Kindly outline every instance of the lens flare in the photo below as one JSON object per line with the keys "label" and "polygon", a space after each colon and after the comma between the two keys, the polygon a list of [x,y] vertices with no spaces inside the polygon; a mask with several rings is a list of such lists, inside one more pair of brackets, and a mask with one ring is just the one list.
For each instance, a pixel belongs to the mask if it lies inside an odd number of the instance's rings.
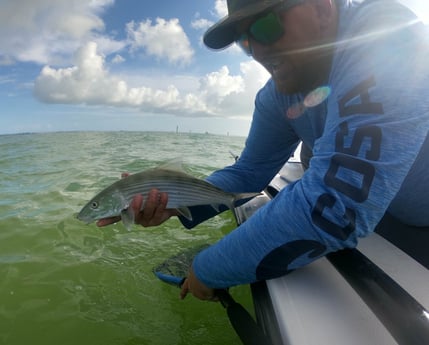
{"label": "lens flare", "polygon": [[302,102],[295,104],[288,108],[286,115],[289,119],[295,119],[299,117],[305,112],[306,108],[303,104]]}
{"label": "lens flare", "polygon": [[309,93],[307,95],[302,102],[295,104],[288,108],[286,114],[287,118],[291,119],[295,119],[299,117],[304,113],[306,109],[317,106],[326,100],[329,96],[331,92],[331,88],[328,86],[324,86],[316,88]]}
{"label": "lens flare", "polygon": [[303,103],[306,108],[314,107],[320,104],[328,98],[331,92],[331,88],[328,86],[323,86],[317,88],[309,93],[304,99]]}

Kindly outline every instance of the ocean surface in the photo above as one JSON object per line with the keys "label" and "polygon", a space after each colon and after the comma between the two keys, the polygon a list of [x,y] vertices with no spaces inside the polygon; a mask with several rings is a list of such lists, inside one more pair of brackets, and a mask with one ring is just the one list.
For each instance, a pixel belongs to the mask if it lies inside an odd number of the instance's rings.
{"label": "ocean surface", "polygon": [[[219,303],[201,302],[190,296],[182,302],[179,298],[179,290],[156,280],[151,269],[169,257],[191,247],[213,243],[236,227],[231,213],[227,212],[200,225],[193,230],[185,230],[177,219],[172,219],[157,228],[134,227],[130,232],[120,223],[102,229],[79,222],[75,217],[80,208],[96,193],[119,178],[122,172],[134,173],[176,158],[182,159],[186,171],[197,177],[204,177],[217,169],[233,163],[231,152],[239,155],[244,145],[245,138],[202,134],[126,132],[72,132],[62,133],[5,135],[0,138],[0,345],[152,345],[241,344],[230,325],[225,311]],[[231,289],[232,296],[249,310],[253,311],[249,288],[244,286]]]}

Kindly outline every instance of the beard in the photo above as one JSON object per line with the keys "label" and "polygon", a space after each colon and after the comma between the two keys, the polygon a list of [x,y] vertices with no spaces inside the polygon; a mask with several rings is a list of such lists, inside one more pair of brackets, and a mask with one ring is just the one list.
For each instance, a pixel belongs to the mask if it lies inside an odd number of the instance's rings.
{"label": "beard", "polygon": [[271,75],[278,92],[285,94],[302,93],[307,93],[318,87],[328,83],[333,56],[333,46],[329,46],[322,49],[315,49],[297,48],[287,51],[278,51],[271,54],[263,56],[259,59],[254,58],[264,66]]}
{"label": "beard", "polygon": [[330,69],[330,63],[327,63],[326,58],[320,58],[304,59],[297,59],[298,63],[288,63],[286,62],[277,68],[271,68],[269,71],[276,86],[277,91],[284,94],[289,94],[300,93],[305,94],[322,85],[326,85],[328,81]]}

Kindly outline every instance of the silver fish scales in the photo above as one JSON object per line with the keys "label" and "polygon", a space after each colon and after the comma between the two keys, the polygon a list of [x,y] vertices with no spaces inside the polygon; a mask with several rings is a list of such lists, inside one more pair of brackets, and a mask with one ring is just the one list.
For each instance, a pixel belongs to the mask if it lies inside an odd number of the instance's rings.
{"label": "silver fish scales", "polygon": [[138,194],[147,195],[151,189],[155,188],[168,194],[168,201],[167,208],[176,209],[185,217],[191,220],[192,218],[188,207],[200,205],[210,205],[216,209],[221,205],[225,205],[232,209],[237,200],[251,198],[261,193],[228,193],[216,187],[204,180],[196,178],[184,172],[167,168],[155,168],[131,175],[116,182],[106,188],[99,193],[86,204],[79,213],[77,217],[78,219],[87,223],[104,218],[117,216],[121,216],[124,223],[128,228],[134,221],[134,216],[129,209],[129,205],[133,197]]}

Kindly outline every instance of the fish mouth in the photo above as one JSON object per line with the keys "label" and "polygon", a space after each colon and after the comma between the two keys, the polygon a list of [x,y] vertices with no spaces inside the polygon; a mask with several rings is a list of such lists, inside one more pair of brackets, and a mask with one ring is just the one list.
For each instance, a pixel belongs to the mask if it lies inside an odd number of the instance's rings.
{"label": "fish mouth", "polygon": [[95,220],[90,217],[86,216],[80,213],[76,213],[75,216],[75,218],[87,224],[89,224],[93,221]]}

